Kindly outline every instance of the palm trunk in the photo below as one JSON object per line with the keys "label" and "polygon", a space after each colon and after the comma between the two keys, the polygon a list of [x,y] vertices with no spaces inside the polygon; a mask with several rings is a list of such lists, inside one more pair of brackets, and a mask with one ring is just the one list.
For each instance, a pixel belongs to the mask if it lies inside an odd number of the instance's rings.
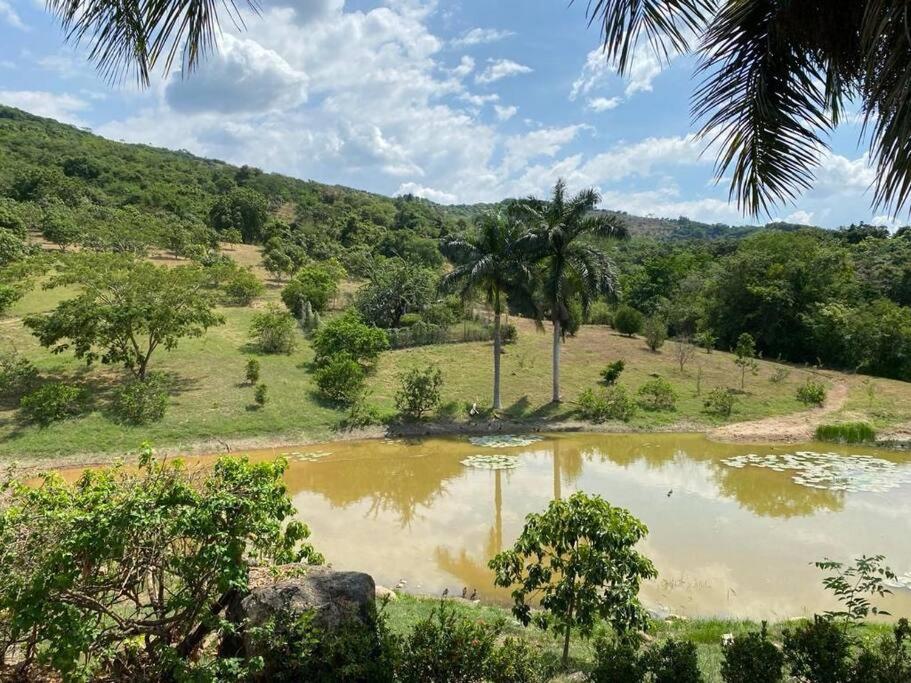
{"label": "palm trunk", "polygon": [[501,370],[501,316],[498,309],[494,318],[494,372],[493,395],[493,410],[501,410],[500,386]]}
{"label": "palm trunk", "polygon": [[552,361],[552,403],[560,403],[560,354],[561,332],[560,321],[555,319],[553,322],[553,338]]}

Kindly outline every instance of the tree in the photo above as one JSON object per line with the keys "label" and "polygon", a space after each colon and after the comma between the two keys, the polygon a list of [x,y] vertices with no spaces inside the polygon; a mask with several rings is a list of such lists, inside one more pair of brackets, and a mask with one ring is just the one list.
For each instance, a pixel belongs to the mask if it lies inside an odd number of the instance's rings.
{"label": "tree", "polygon": [[236,237],[239,232],[244,243],[251,244],[258,242],[262,238],[264,225],[268,216],[268,206],[266,198],[258,192],[248,188],[236,188],[218,197],[210,211],[209,217],[212,228],[218,232]]}
{"label": "tree", "polygon": [[657,352],[665,343],[667,336],[667,324],[663,319],[657,316],[653,316],[644,322],[643,332],[646,342],[650,350]]}
{"label": "tree", "polygon": [[522,227],[513,216],[500,212],[485,214],[477,222],[475,231],[463,236],[454,236],[444,239],[442,245],[443,252],[455,263],[453,270],[445,275],[441,283],[441,289],[457,291],[464,300],[469,300],[478,293],[482,294],[494,311],[494,350],[493,410],[501,409],[500,383],[501,379],[501,316],[505,309],[507,296],[527,297],[531,274],[517,248],[517,243],[522,234]]}
{"label": "tree", "polygon": [[408,419],[419,420],[426,414],[433,410],[440,404],[443,379],[441,370],[436,366],[428,366],[424,368],[412,368],[399,376],[400,387],[395,396],[396,407],[400,414]]}
{"label": "tree", "polygon": [[660,58],[692,49],[699,57],[697,72],[705,78],[694,94],[693,112],[702,123],[701,136],[718,146],[716,178],[731,177],[730,193],[744,210],[755,214],[792,199],[810,187],[830,130],[843,121],[849,103],[857,101],[864,116],[864,133],[869,135],[870,157],[876,162],[874,205],[899,211],[911,199],[911,97],[911,76],[906,63],[911,43],[905,3],[888,0],[832,0],[826,3],[725,0],[598,0],[590,4],[589,20],[601,25],[606,57],[623,74],[632,69],[637,41],[644,34]]}
{"label": "tree", "polygon": [[[576,627],[584,637],[590,635],[599,619],[607,622],[621,635],[647,626],[647,615],[638,600],[640,581],[658,576],[652,562],[634,548],[648,534],[647,527],[626,510],[612,506],[600,496],[577,492],[567,499],[552,501],[544,513],[527,515],[523,529],[512,549],[499,553],[488,565],[496,572],[495,583],[500,587],[513,588],[513,613],[525,626],[533,621],[542,628],[552,627],[564,636],[563,663],[567,662],[571,630]],[[533,612],[526,599],[532,594],[540,596],[540,611]]]}
{"label": "tree", "polygon": [[681,374],[685,372],[685,367],[695,356],[697,348],[689,337],[685,335],[681,335],[675,340],[674,351],[675,358],[677,361]]}
{"label": "tree", "polygon": [[274,304],[270,304],[266,309],[254,316],[251,323],[250,332],[251,337],[263,353],[276,354],[280,353],[289,354],[294,350],[296,344],[295,335],[296,324],[294,318]]}
{"label": "tree", "polygon": [[618,308],[614,316],[613,323],[616,330],[622,334],[631,337],[640,332],[643,326],[643,316],[637,310],[625,305]]}
{"label": "tree", "polygon": [[627,228],[615,214],[596,214],[592,213],[600,201],[600,196],[595,189],[584,190],[572,197],[566,197],[566,183],[561,179],[556,183],[550,201],[527,200],[516,205],[515,209],[530,231],[520,240],[520,246],[531,260],[540,262],[542,270],[539,283],[545,311],[553,326],[552,367],[552,401],[557,404],[560,400],[560,345],[564,338],[564,326],[569,322],[571,301],[578,296],[582,305],[583,313],[587,313],[590,302],[600,294],[613,294],[617,285],[612,264],[603,251],[585,242],[585,238],[594,236],[622,239],[628,236]]}
{"label": "tree", "polygon": [[381,260],[374,268],[369,277],[369,281],[357,294],[355,305],[364,321],[383,328],[398,328],[402,317],[407,312],[418,312],[432,302],[437,289],[437,276],[435,272],[426,268],[409,263],[399,258]]}
{"label": "tree", "polygon": [[104,364],[121,363],[140,379],[145,378],[152,355],[159,348],[173,350],[181,338],[201,336],[211,326],[223,324],[224,319],[213,311],[214,303],[210,276],[198,266],[162,267],[121,254],[99,253],[73,256],[61,263],[59,272],[50,278],[47,287],[76,286],[81,293],[60,303],[50,313],[29,315],[24,321],[42,345],[57,353],[72,349],[76,357],[91,362],[98,360]]}
{"label": "tree", "polygon": [[300,319],[305,303],[309,302],[313,310],[319,313],[325,312],[330,301],[338,292],[339,284],[346,274],[344,268],[335,260],[313,263],[300,269],[281,293],[282,300],[291,313]]}
{"label": "tree", "polygon": [[758,373],[758,364],[755,359],[756,351],[755,342],[752,336],[748,333],[742,333],[737,340],[737,344],[734,350],[735,358],[734,363],[740,368],[741,376],[740,388],[743,392],[745,385],[745,377],[747,370],[754,374]]}
{"label": "tree", "polygon": [[365,323],[355,311],[349,310],[344,315],[334,318],[319,328],[312,340],[315,357],[314,361],[318,366],[338,354],[345,354],[366,367],[372,366],[381,352],[389,348],[389,339],[385,331]]}

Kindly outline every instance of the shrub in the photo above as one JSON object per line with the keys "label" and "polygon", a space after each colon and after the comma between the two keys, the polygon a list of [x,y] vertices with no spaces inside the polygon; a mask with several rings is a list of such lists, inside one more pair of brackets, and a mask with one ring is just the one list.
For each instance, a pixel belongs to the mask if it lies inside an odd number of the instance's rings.
{"label": "shrub", "polygon": [[406,313],[401,317],[400,324],[401,327],[406,328],[410,327],[415,324],[423,322],[423,319],[421,315],[417,313]]}
{"label": "shrub", "polygon": [[53,422],[77,416],[86,410],[88,395],[85,389],[76,386],[58,382],[51,382],[22,397],[20,404],[20,409],[27,420],[46,426]]}
{"label": "shrub", "polygon": [[703,331],[696,334],[694,338],[695,343],[702,348],[709,354],[713,351],[717,342],[717,337],[710,331]]}
{"label": "shrub", "polygon": [[502,645],[494,650],[491,655],[487,677],[490,683],[535,683],[542,682],[548,679],[537,649],[533,647],[525,640],[507,637],[503,641]]}
{"label": "shrub", "polygon": [[610,306],[604,301],[595,301],[590,306],[588,313],[588,318],[587,323],[595,325],[612,325],[614,321],[611,312]]}
{"label": "shrub", "polygon": [[642,330],[643,322],[643,315],[636,310],[628,306],[621,306],[615,312],[613,318],[613,323],[616,330],[620,333],[631,337],[638,333]]}
{"label": "shrub", "polygon": [[646,410],[653,411],[675,411],[677,395],[670,383],[665,379],[661,377],[656,377],[644,383],[637,392],[639,405]]}
{"label": "shrub", "polygon": [[333,356],[315,371],[315,380],[321,394],[329,400],[344,404],[351,404],[363,392],[366,376],[364,368],[347,354],[340,353]]}
{"label": "shrub", "polygon": [[625,368],[625,363],[622,359],[610,363],[601,371],[601,375],[603,383],[609,386],[614,384],[619,378],[622,372]]}
{"label": "shrub", "polygon": [[589,678],[592,683],[644,683],[646,672],[641,664],[635,644],[628,639],[609,640],[601,639],[595,645],[595,657],[594,666]]}
{"label": "shrub", "polygon": [[486,679],[490,667],[489,662],[495,647],[495,641],[499,631],[498,627],[460,617],[452,607],[442,601],[427,618],[417,623],[404,642],[402,650],[402,662],[399,673],[401,683],[424,683],[428,681],[445,681],[449,683],[472,683]]}
{"label": "shrub", "polygon": [[245,379],[247,383],[254,385],[259,381],[261,368],[259,360],[255,358],[249,358],[246,364],[245,371]]}
{"label": "shrub", "polygon": [[801,680],[811,681],[815,683],[846,683],[850,680],[851,662],[850,654],[851,640],[845,627],[829,618],[816,615],[813,620],[798,627],[794,630],[785,630],[783,634],[783,654],[791,674]]}
{"label": "shrub", "polygon": [[151,373],[144,379],[135,379],[118,389],[114,398],[114,412],[121,420],[136,425],[146,424],[160,421],[164,416],[167,408],[169,384],[165,376],[157,373]]}
{"label": "shrub", "polygon": [[38,380],[38,371],[33,363],[16,352],[11,351],[0,354],[0,398],[14,399],[19,397],[33,389]]}
{"label": "shrub", "polygon": [[616,385],[605,388],[591,388],[583,391],[578,400],[579,411],[583,418],[592,422],[599,423],[608,420],[614,420],[629,421],[634,415],[636,411],[636,402],[623,385]]}
{"label": "shrub", "polygon": [[744,391],[745,383],[745,376],[748,371],[754,375],[758,373],[758,364],[755,358],[756,352],[755,342],[752,336],[748,333],[742,333],[739,337],[734,351],[735,357],[734,363],[740,368],[741,375],[740,382],[740,389]]}
{"label": "shrub", "polygon": [[253,316],[251,327],[251,336],[261,351],[265,353],[276,354],[280,353],[289,354],[295,349],[295,334],[296,322],[293,316],[280,310],[276,305],[271,305],[264,311]]}
{"label": "shrub", "polygon": [[459,297],[455,296],[448,296],[442,301],[431,304],[423,309],[421,316],[427,323],[446,327],[454,324],[464,317],[465,313],[465,308],[463,303]]}
{"label": "shrub", "polygon": [[650,682],[655,683],[701,683],[703,679],[698,667],[698,662],[696,646],[691,642],[669,639],[662,644],[653,646],[642,657],[644,666],[651,675]]}
{"label": "shrub", "polygon": [[264,406],[268,399],[268,388],[265,383],[261,383],[255,386],[254,393],[254,399],[257,406],[262,407]]}
{"label": "shrub", "polygon": [[724,683],[778,683],[783,680],[783,671],[784,657],[777,647],[769,641],[765,622],[763,622],[760,632],[753,632],[738,636],[724,649],[721,673]]}
{"label": "shrub", "polygon": [[807,405],[814,405],[821,406],[825,401],[827,393],[825,385],[812,379],[807,379],[806,382],[798,387],[796,393],[798,400]]}
{"label": "shrub", "polygon": [[645,321],[643,328],[643,335],[647,345],[652,352],[657,352],[664,344],[667,338],[667,325],[663,319],[656,317],[652,317]]}
{"label": "shrub", "polygon": [[871,443],[876,441],[876,433],[873,427],[867,422],[848,422],[850,423],[828,424],[822,424],[817,427],[815,434],[817,440],[839,443],[855,444],[860,443]]}
{"label": "shrub", "polygon": [[407,419],[418,420],[434,409],[440,404],[443,379],[441,370],[435,366],[429,366],[423,369],[413,368],[399,376],[400,387],[395,396],[395,404],[400,415]]}
{"label": "shrub", "polygon": [[782,367],[778,367],[770,377],[769,381],[775,384],[779,384],[786,380],[790,375],[790,369]]}
{"label": "shrub", "polygon": [[364,323],[356,312],[350,311],[322,325],[313,336],[312,344],[316,355],[315,362],[321,364],[340,352],[346,354],[363,365],[372,365],[380,353],[389,347],[389,340],[385,331]]}
{"label": "shrub", "polygon": [[875,648],[871,648],[861,653],[854,667],[852,681],[876,683],[902,683],[911,680],[911,641],[911,626],[906,618],[901,618],[894,627],[892,634],[883,637]]}
{"label": "shrub", "polygon": [[242,306],[249,305],[257,297],[264,293],[265,287],[255,274],[248,269],[235,267],[222,284],[225,300],[229,305]]}
{"label": "shrub", "polygon": [[518,341],[518,331],[517,326],[511,323],[506,324],[501,326],[500,335],[501,333],[501,341],[505,344],[511,344]]}
{"label": "shrub", "polygon": [[342,426],[349,429],[353,429],[365,427],[381,423],[382,421],[380,413],[376,406],[369,403],[367,393],[362,391],[355,398],[351,403],[350,407],[346,416],[342,422]]}
{"label": "shrub", "polygon": [[300,317],[304,302],[310,302],[313,310],[319,313],[323,313],[327,310],[329,302],[338,292],[339,284],[346,274],[344,269],[338,262],[332,261],[313,263],[301,268],[284,288],[281,294],[282,301],[291,313],[296,317]]}
{"label": "shrub", "polygon": [[704,401],[704,407],[706,411],[712,414],[723,417],[729,417],[733,410],[735,399],[731,390],[724,388],[716,388],[711,390]]}

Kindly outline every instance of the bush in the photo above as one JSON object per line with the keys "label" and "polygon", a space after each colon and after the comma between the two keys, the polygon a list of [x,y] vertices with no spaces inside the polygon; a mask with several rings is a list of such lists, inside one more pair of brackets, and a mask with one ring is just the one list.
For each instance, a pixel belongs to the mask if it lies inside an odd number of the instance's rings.
{"label": "bush", "polygon": [[265,287],[255,274],[248,269],[240,268],[234,268],[222,284],[225,300],[229,305],[242,306],[248,305],[257,297],[264,293]]}
{"label": "bush", "polygon": [[465,316],[465,305],[459,297],[450,295],[446,297],[442,301],[431,304],[423,309],[421,316],[427,323],[447,327],[456,323]]}
{"label": "bush", "polygon": [[441,370],[435,366],[429,366],[423,369],[413,368],[399,376],[400,388],[395,396],[395,404],[400,415],[407,419],[418,420],[434,409],[440,404],[443,379]]}
{"label": "bush", "polygon": [[610,306],[606,302],[600,301],[595,301],[590,306],[587,320],[588,324],[597,325],[612,325],[614,321],[612,315]]}
{"label": "bush", "polygon": [[790,369],[782,367],[778,367],[772,375],[770,376],[769,381],[775,384],[780,384],[790,376]]}
{"label": "bush", "polygon": [[421,315],[417,313],[406,313],[401,317],[400,324],[401,328],[406,328],[410,327],[415,324],[423,322],[423,319]]}
{"label": "bush", "polygon": [[639,405],[646,410],[653,411],[675,411],[677,395],[670,383],[665,379],[661,377],[656,377],[644,383],[637,392]]}
{"label": "bush", "polygon": [[168,403],[168,381],[163,375],[156,373],[151,373],[144,379],[134,379],[116,391],[114,399],[114,412],[121,420],[136,425],[146,424],[160,421],[164,417]]}
{"label": "bush", "polygon": [[11,399],[16,399],[34,388],[38,380],[39,373],[33,363],[16,352],[12,351],[0,354],[0,398]]}
{"label": "bush", "polygon": [[327,310],[330,300],[337,294],[340,282],[346,275],[345,271],[339,263],[333,260],[324,262],[315,263],[302,267],[282,291],[281,296],[283,302],[290,312],[296,317],[300,317],[304,304],[309,301],[313,310],[319,313],[323,313]]}
{"label": "bush", "polygon": [[659,646],[653,646],[643,655],[642,660],[645,667],[651,675],[650,682],[655,683],[701,683],[703,679],[698,667],[698,662],[696,646],[692,642],[680,641],[669,639]]}
{"label": "bush", "polygon": [[852,681],[876,683],[904,683],[911,680],[911,650],[909,640],[911,636],[911,627],[907,619],[903,618],[894,626],[892,634],[883,637],[875,649],[869,649],[860,654],[854,668]]}
{"label": "bush", "polygon": [[805,383],[798,387],[796,394],[798,400],[807,405],[812,405],[821,406],[825,401],[827,393],[825,385],[812,379],[807,379]]}
{"label": "bush", "polygon": [[713,351],[717,342],[717,337],[710,331],[703,331],[696,334],[694,338],[695,343],[702,348],[709,354]]}
{"label": "bush", "polygon": [[850,423],[828,424],[819,425],[816,430],[815,435],[817,440],[822,441],[851,444],[876,442],[876,433],[873,427],[867,422],[848,422]]}
{"label": "bush", "polygon": [[664,344],[667,338],[667,325],[664,320],[657,317],[652,317],[645,321],[643,328],[643,335],[647,345],[652,352],[657,352]]}
{"label": "bush", "polygon": [[54,422],[77,416],[85,411],[88,397],[87,391],[80,387],[57,382],[53,382],[44,385],[23,397],[20,402],[20,409],[27,420],[46,426]]}
{"label": "bush", "polygon": [[595,645],[595,658],[594,667],[588,679],[593,683],[644,683],[646,672],[640,662],[636,646],[629,639],[617,640],[600,639]]}
{"label": "bush", "polygon": [[609,386],[616,383],[625,367],[625,362],[622,360],[618,360],[608,364],[601,372],[601,375],[603,383]]}
{"label": "bush", "polygon": [[268,399],[268,388],[265,383],[261,383],[255,386],[254,393],[254,399],[257,406],[262,407],[264,406]]}
{"label": "bush", "polygon": [[350,407],[346,416],[342,422],[342,426],[349,429],[353,429],[365,427],[382,423],[382,421],[380,413],[376,406],[369,403],[367,393],[362,391],[355,398],[351,403]]}
{"label": "bush", "polygon": [[491,655],[487,677],[490,683],[535,683],[542,682],[548,679],[545,669],[537,650],[524,640],[516,638],[506,637],[500,647],[496,648]]}
{"label": "bush", "polygon": [[621,306],[615,312],[613,318],[613,323],[616,330],[620,333],[631,337],[640,332],[643,326],[643,315],[636,310],[628,306]]}
{"label": "bush", "polygon": [[783,634],[783,654],[791,674],[801,680],[811,681],[815,683],[846,683],[850,680],[851,662],[851,640],[843,624],[837,623],[834,620],[816,615],[813,621],[799,626],[795,631],[785,630]]}
{"label": "bush", "polygon": [[274,305],[270,305],[265,311],[254,315],[251,327],[251,336],[261,351],[265,353],[276,354],[280,353],[289,354],[295,349],[295,336],[296,322],[293,316],[281,310]]}
{"label": "bush", "polygon": [[352,404],[363,391],[366,378],[366,373],[363,367],[347,354],[342,353],[334,355],[315,371],[315,380],[321,394],[327,399],[343,404]]}
{"label": "bush", "polygon": [[704,407],[706,412],[723,417],[729,417],[732,413],[734,405],[735,399],[731,390],[723,388],[716,388],[710,391],[704,402]]}
{"label": "bush", "polygon": [[511,344],[518,341],[518,331],[517,326],[511,323],[506,324],[501,326],[500,335],[501,333],[501,341],[505,344]]}
{"label": "bush", "polygon": [[245,371],[245,378],[247,383],[254,385],[259,381],[261,368],[259,360],[255,358],[249,358],[246,364]]}
{"label": "bush", "polygon": [[405,640],[402,651],[402,662],[398,677],[402,683],[425,683],[429,681],[445,681],[449,683],[473,683],[487,678],[499,628],[480,622],[475,622],[459,616],[452,607],[441,601],[439,607],[435,608],[427,618],[417,624]]}
{"label": "bush", "polygon": [[766,623],[763,621],[760,633],[753,632],[738,636],[724,649],[721,673],[724,683],[778,683],[783,680],[783,671],[784,657],[779,650],[767,637]]}
{"label": "bush", "polygon": [[312,344],[316,355],[315,362],[321,364],[337,354],[342,353],[346,354],[363,365],[372,365],[380,353],[389,347],[389,340],[386,332],[373,326],[365,324],[356,312],[348,311],[343,315],[333,319],[321,326],[313,337]]}
{"label": "bush", "polygon": [[599,423],[608,420],[614,420],[629,421],[634,415],[636,411],[636,403],[625,387],[621,385],[616,385],[605,388],[585,389],[578,399],[579,412],[583,418],[592,422]]}

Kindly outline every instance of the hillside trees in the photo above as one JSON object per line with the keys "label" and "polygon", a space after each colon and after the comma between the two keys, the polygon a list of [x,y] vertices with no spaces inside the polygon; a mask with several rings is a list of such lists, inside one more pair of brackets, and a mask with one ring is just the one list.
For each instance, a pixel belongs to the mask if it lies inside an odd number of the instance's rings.
{"label": "hillside trees", "polygon": [[220,233],[227,233],[231,231],[236,231],[240,233],[244,243],[252,244],[261,240],[268,213],[268,204],[266,198],[257,191],[246,188],[236,188],[217,198],[209,213],[210,223],[213,229]]}
{"label": "hillside trees", "polygon": [[433,301],[437,290],[438,276],[433,270],[406,261],[400,258],[379,260],[371,271],[368,282],[358,293],[354,304],[364,321],[383,328],[394,328],[399,327],[403,315],[410,312],[419,312]]}

